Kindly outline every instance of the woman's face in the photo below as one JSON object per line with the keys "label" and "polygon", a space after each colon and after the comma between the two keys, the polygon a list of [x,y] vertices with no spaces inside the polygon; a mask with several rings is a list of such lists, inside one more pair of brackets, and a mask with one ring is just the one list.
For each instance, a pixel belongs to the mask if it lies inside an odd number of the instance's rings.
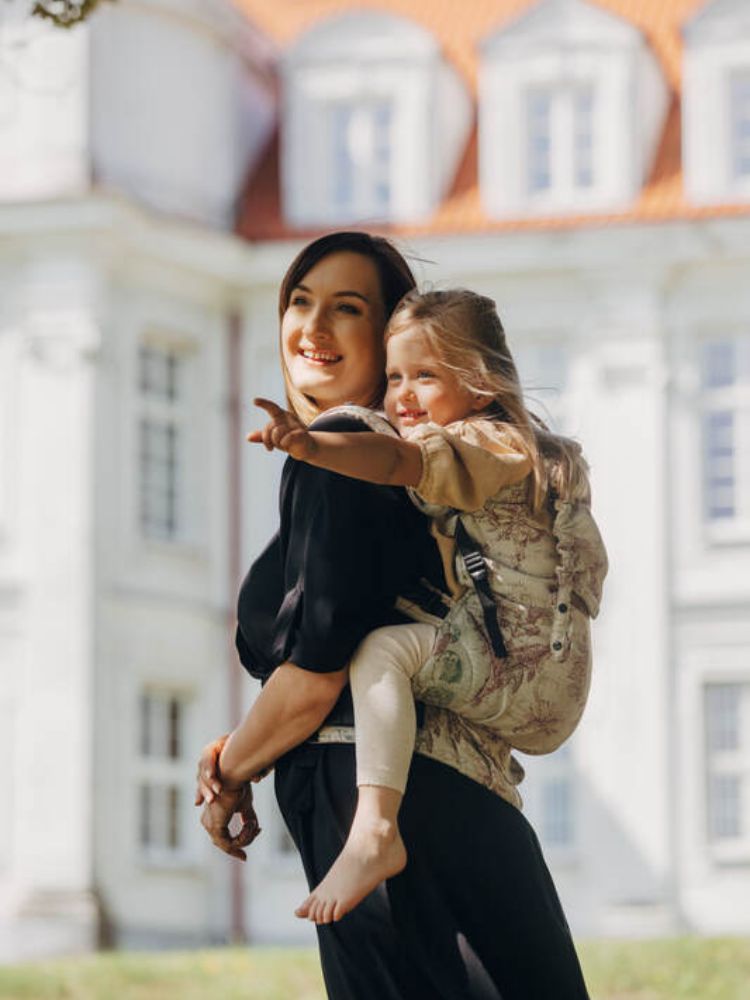
{"label": "woman's face", "polygon": [[372,259],[354,252],[345,251],[330,254],[313,266],[293,289],[281,323],[282,356],[291,382],[295,388],[311,398],[322,410],[345,403],[370,404],[382,379],[384,364],[383,334],[385,319],[378,272]]}

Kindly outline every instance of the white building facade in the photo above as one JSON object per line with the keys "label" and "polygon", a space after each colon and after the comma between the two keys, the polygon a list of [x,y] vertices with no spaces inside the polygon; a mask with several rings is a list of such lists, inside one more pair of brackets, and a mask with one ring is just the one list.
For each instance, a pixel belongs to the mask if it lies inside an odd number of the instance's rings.
{"label": "white building facade", "polygon": [[[73,32],[57,33],[21,17],[25,4],[0,15],[4,75],[0,75],[0,752],[11,778],[0,833],[0,959],[94,947],[102,941],[141,946],[223,941],[242,932],[253,941],[311,941],[311,930],[291,915],[306,888],[265,781],[256,793],[263,831],[244,870],[215,852],[199,828],[192,800],[194,762],[202,743],[225,729],[254,695],[230,651],[237,579],[274,530],[279,458],[240,443],[258,419],[248,401],[256,394],[281,396],[276,343],[278,282],[307,233],[342,226],[397,227],[421,281],[470,287],[495,298],[531,400],[555,426],[581,440],[592,467],[595,509],[612,561],[602,613],[595,625],[595,674],[587,716],[567,747],[547,759],[522,759],[528,776],[521,788],[576,934],[748,933],[750,926],[750,27],[743,2],[704,3],[683,25],[681,170],[685,201],[660,215],[654,208],[674,109],[675,78],[636,24],[584,0],[545,0],[477,39],[475,87],[426,24],[409,19],[409,0],[328,20],[316,16],[291,44],[281,45],[263,0],[241,4],[117,0]],[[278,229],[253,232],[253,200],[274,126],[280,134]],[[473,142],[481,223],[455,221],[450,211]]]}

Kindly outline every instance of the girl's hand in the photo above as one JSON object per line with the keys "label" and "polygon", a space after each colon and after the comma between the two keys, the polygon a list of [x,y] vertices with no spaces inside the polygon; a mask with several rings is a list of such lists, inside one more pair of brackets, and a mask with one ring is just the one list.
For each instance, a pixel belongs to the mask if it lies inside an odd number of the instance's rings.
{"label": "girl's hand", "polygon": [[308,460],[316,450],[314,438],[303,423],[291,412],[283,409],[272,401],[262,398],[255,398],[253,402],[257,406],[266,411],[270,419],[263,429],[251,432],[247,436],[248,442],[261,443],[270,451],[276,449],[286,452],[292,457],[299,460]]}
{"label": "girl's hand", "polygon": [[196,778],[197,782],[195,801],[197,807],[203,803],[210,804],[222,793],[222,786],[219,773],[219,759],[224,746],[228,738],[228,733],[206,745],[201,753],[199,760]]}

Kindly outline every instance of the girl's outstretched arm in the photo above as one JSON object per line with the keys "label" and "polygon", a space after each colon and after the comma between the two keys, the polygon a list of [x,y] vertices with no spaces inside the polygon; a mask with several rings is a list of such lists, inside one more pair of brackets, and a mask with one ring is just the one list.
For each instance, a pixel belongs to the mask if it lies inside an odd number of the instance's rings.
{"label": "girl's outstretched arm", "polygon": [[296,459],[330,471],[379,485],[406,486],[416,487],[422,478],[422,463],[421,450],[418,445],[394,436],[372,432],[349,433],[326,431],[311,431],[292,413],[283,409],[270,400],[256,398],[253,403],[266,411],[270,418],[264,428],[246,435],[249,442],[262,444],[269,450],[277,449],[286,452]]}

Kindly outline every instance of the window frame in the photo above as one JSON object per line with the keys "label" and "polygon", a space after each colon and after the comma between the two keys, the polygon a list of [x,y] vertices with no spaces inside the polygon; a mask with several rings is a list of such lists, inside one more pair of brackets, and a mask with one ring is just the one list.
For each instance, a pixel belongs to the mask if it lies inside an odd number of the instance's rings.
{"label": "window frame", "polygon": [[[697,436],[699,460],[696,464],[700,478],[700,518],[706,540],[710,545],[735,544],[739,542],[750,542],[750,330],[734,327],[722,333],[709,333],[700,337],[698,345],[697,369],[698,393],[698,432]],[[730,412],[734,418],[734,432],[732,477],[735,483],[734,515],[727,518],[713,518],[709,516],[710,497],[708,475],[708,446],[706,426],[709,415]],[[708,347],[712,343],[733,342],[741,344],[744,339],[747,369],[746,381],[742,382],[739,365],[732,383],[716,386],[706,385]],[[740,441],[736,441],[738,427]]]}
{"label": "window frame", "polygon": [[[736,65],[730,68],[727,73],[725,85],[727,125],[727,149],[726,153],[728,174],[732,189],[750,195],[750,61],[746,66]],[[744,120],[747,130],[747,134],[744,138],[745,151],[744,156],[747,160],[748,168],[745,173],[738,174],[735,169],[736,142],[735,127],[734,88],[736,84],[744,84],[747,89],[747,95],[745,99],[747,108],[747,116]]]}
{"label": "window frame", "polygon": [[[558,81],[529,81],[521,92],[522,110],[522,184],[525,200],[536,209],[547,207],[552,209],[568,201],[583,205],[588,197],[594,198],[601,184],[597,184],[597,86],[594,78],[581,78]],[[542,94],[548,101],[547,166],[548,186],[536,190],[531,182],[531,102]],[[578,172],[577,155],[577,103],[582,95],[589,99],[590,136],[589,157],[590,183],[581,186],[575,181]]]}
{"label": "window frame", "polygon": [[[581,806],[577,785],[577,769],[575,735],[553,753],[539,756],[520,755],[526,774],[524,785],[524,812],[536,831],[547,857],[553,866],[573,866],[578,863],[582,844],[581,829]],[[562,783],[569,790],[568,821],[570,828],[569,838],[562,843],[554,840],[549,837],[548,819],[545,815],[545,790]]]}
{"label": "window frame", "polygon": [[[192,803],[194,787],[194,763],[190,748],[192,744],[191,735],[194,723],[195,696],[191,689],[171,684],[144,682],[136,688],[135,723],[131,736],[133,751],[133,765],[131,769],[134,808],[133,813],[132,842],[138,864],[149,869],[182,869],[194,867],[198,862],[198,841],[195,835],[194,810]],[[145,699],[163,703],[173,701],[182,707],[181,732],[179,752],[177,756],[145,753],[143,745],[143,705]],[[179,794],[176,814],[177,818],[178,842],[176,847],[158,843],[149,844],[143,842],[143,788],[176,789]]]}
{"label": "window frame", "polygon": [[[172,549],[194,545],[195,521],[190,497],[193,484],[193,453],[190,420],[194,391],[196,347],[181,338],[160,335],[152,330],[136,341],[133,374],[133,391],[134,409],[133,420],[134,474],[133,481],[133,526],[135,534],[141,545]],[[174,457],[174,480],[165,487],[173,493],[174,530],[170,531],[147,530],[144,520],[144,492],[147,488],[144,478],[144,430],[148,425],[156,429],[171,429],[175,436]],[[170,397],[148,392],[143,387],[144,352],[162,354],[176,362],[174,395]]]}
{"label": "window frame", "polygon": [[[703,778],[701,784],[701,821],[702,839],[708,858],[716,865],[750,865],[750,673],[712,672],[701,677],[700,690]],[[717,756],[724,758],[719,765],[719,773],[739,773],[745,792],[741,819],[744,829],[737,838],[715,838],[711,836],[711,817],[709,784],[712,773],[710,763],[711,752],[708,743],[708,715],[706,706],[708,689],[712,687],[735,685],[743,689],[739,725],[741,746],[737,751],[716,751]]]}

